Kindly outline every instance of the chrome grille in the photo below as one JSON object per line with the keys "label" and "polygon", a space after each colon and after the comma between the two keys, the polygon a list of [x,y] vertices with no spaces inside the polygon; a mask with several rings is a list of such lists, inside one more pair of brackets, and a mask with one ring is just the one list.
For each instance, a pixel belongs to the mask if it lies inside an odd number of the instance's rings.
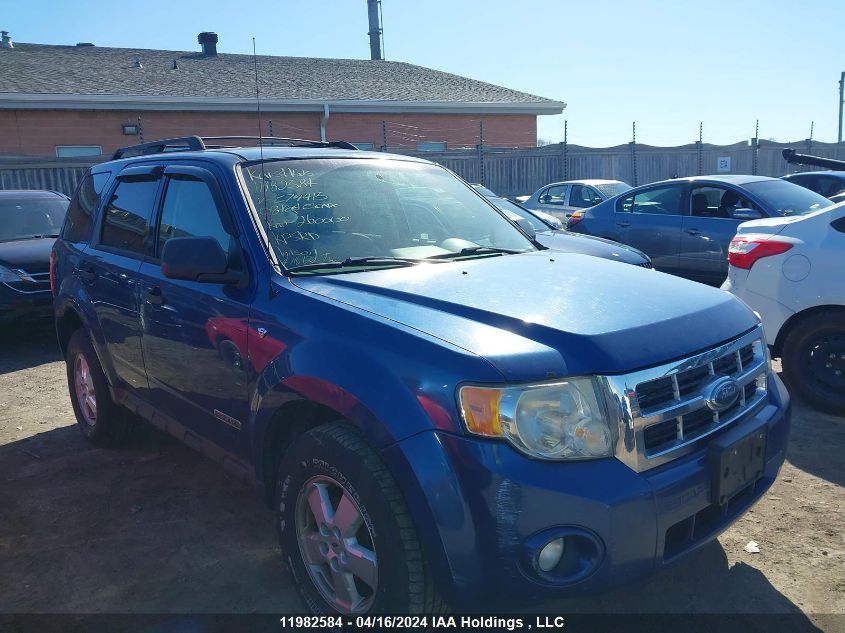
{"label": "chrome grille", "polygon": [[[675,362],[621,376],[604,377],[611,396],[611,405],[615,404],[620,416],[620,437],[616,456],[639,472],[662,464],[694,450],[697,441],[737,421],[760,408],[766,399],[768,365],[768,353],[760,327],[735,340],[703,353]],[[732,379],[740,389],[736,401],[724,410],[713,409],[706,401],[713,384],[726,377]]]}

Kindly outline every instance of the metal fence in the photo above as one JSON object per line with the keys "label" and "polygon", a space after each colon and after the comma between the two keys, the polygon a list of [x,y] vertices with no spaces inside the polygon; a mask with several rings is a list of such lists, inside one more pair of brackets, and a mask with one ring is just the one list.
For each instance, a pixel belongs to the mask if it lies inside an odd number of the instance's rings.
{"label": "metal fence", "polygon": [[[481,183],[501,195],[511,196],[530,193],[545,184],[559,180],[596,178],[622,180],[635,186],[669,178],[710,174],[755,174],[774,177],[810,169],[786,163],[781,154],[784,148],[792,147],[799,152],[845,160],[845,143],[824,143],[812,141],[781,143],[751,140],[731,145],[721,146],[698,143],[675,147],[656,147],[634,143],[608,148],[592,148],[561,143],[534,148],[499,148],[479,145],[475,148],[440,151],[419,151],[401,147],[388,147],[387,151],[423,157],[443,165],[470,182]],[[88,167],[104,159],[100,157],[92,159],[58,159],[0,158],[0,189],[49,189],[71,194]]]}

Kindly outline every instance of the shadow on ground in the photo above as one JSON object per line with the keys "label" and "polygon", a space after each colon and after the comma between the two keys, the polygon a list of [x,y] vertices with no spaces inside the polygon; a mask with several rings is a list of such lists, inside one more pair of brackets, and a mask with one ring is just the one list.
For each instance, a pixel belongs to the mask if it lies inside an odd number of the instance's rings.
{"label": "shadow on ground", "polygon": [[53,362],[61,359],[61,355],[52,321],[40,320],[26,326],[21,325],[9,326],[0,329],[0,375]]}

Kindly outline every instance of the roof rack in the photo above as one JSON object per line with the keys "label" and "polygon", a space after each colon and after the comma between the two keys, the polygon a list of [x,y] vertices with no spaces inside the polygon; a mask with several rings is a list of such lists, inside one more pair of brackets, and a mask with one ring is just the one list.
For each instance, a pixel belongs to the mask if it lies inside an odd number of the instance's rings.
{"label": "roof rack", "polygon": [[292,138],[268,136],[214,136],[200,137],[196,135],[166,139],[120,148],[113,153],[112,160],[128,157],[179,151],[193,151],[237,147],[242,146],[229,142],[235,140],[246,140],[253,141],[258,145],[276,145],[310,147],[319,147],[357,150],[357,146],[345,141],[333,141],[329,142]]}

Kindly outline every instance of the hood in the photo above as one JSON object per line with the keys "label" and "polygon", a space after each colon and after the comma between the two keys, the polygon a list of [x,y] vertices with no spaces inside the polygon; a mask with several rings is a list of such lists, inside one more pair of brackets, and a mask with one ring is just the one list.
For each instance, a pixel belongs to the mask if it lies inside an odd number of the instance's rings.
{"label": "hood", "polygon": [[49,271],[49,264],[50,252],[56,238],[38,238],[12,241],[8,242],[0,242],[0,265],[13,269],[20,269],[30,273],[40,273]]}
{"label": "hood", "polygon": [[641,265],[651,261],[642,252],[634,248],[606,239],[587,235],[571,233],[567,231],[550,231],[537,234],[536,238],[542,245],[557,251],[583,254],[636,265]]}
{"label": "hood", "polygon": [[510,381],[553,379],[565,375],[622,373],[682,357],[706,349],[752,329],[758,322],[749,309],[729,293],[668,275],[633,266],[621,266],[601,258],[549,251],[347,274],[290,278],[298,287],[397,322],[487,358]]}

